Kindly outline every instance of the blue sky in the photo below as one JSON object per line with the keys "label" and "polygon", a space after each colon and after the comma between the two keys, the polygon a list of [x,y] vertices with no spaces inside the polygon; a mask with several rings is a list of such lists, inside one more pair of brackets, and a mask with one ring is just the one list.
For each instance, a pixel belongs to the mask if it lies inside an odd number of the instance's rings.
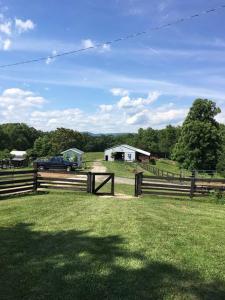
{"label": "blue sky", "polygon": [[[147,35],[80,53],[55,59],[47,59],[41,62],[0,69],[0,122],[25,122],[40,129],[49,130],[62,126],[82,131],[99,132],[134,132],[141,127],[163,128],[168,124],[178,125],[182,123],[194,99],[201,97],[213,99],[223,111],[217,119],[225,124],[225,39],[224,35],[225,19],[225,8],[204,16],[157,31],[151,31]],[[110,0],[80,1],[66,0],[62,1],[48,0],[27,1],[29,0],[12,1],[0,0],[0,65],[41,57],[90,46],[120,37],[130,33],[149,30],[153,27],[215,7],[225,3],[221,1],[191,0],[187,1],[169,0],[160,1],[152,0]]]}

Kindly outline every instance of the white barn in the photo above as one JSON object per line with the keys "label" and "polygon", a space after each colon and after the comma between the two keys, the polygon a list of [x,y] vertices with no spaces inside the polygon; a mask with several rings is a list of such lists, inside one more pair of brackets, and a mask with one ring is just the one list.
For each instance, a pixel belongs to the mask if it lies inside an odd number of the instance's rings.
{"label": "white barn", "polygon": [[149,152],[139,149],[129,145],[123,144],[122,145],[116,146],[110,148],[105,150],[104,154],[106,162],[107,161],[116,161],[114,160],[123,161],[131,161],[129,162],[136,161],[145,161],[150,159],[150,155],[151,155]]}
{"label": "white barn", "polygon": [[75,156],[78,164],[78,167],[81,167],[82,165],[82,157],[84,153],[84,152],[76,148],[72,148],[68,149],[60,153],[65,157],[63,158],[67,159],[69,161],[73,161],[74,159]]}

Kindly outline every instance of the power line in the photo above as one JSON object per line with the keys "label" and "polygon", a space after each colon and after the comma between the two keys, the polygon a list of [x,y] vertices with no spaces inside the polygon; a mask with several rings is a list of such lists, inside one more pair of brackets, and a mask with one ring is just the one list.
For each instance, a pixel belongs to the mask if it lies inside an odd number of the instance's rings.
{"label": "power line", "polygon": [[111,44],[134,38],[139,37],[137,36],[145,35],[151,32],[152,31],[157,31],[162,29],[167,28],[180,23],[200,17],[204,15],[212,13],[218,11],[222,9],[225,9],[225,4],[224,4],[217,7],[210,9],[205,10],[193,15],[187,17],[181,18],[178,19],[169,23],[163,24],[159,26],[153,27],[150,29],[146,31],[138,32],[131,34],[115,39],[101,43],[91,46],[74,50],[62,52],[61,53],[43,57],[41,57],[34,59],[26,60],[8,64],[0,65],[0,68],[4,68],[9,67],[26,64],[42,61],[44,61],[48,59],[52,59],[81,52],[102,47],[106,45],[111,45]]}

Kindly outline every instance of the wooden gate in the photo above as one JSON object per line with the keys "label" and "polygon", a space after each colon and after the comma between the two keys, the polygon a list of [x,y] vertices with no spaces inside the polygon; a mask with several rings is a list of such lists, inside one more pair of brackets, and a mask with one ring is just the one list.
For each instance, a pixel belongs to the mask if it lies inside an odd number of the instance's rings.
{"label": "wooden gate", "polygon": [[[92,176],[91,185],[91,189],[93,194],[100,195],[114,195],[114,181],[115,183],[114,176],[115,178],[114,173],[104,173],[101,172],[97,173],[90,173],[91,178]],[[99,192],[99,190],[105,186],[110,180],[111,185],[110,186],[110,192]],[[98,179],[100,180],[96,180],[96,176],[102,176]],[[105,176],[107,176],[106,180],[105,177]],[[103,177],[105,178],[102,178]]]}

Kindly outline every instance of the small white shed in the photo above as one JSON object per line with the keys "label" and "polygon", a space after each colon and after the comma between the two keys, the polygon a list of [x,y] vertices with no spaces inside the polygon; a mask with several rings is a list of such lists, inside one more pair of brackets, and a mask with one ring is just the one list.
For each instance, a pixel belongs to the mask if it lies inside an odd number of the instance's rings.
{"label": "small white shed", "polygon": [[114,160],[123,161],[131,161],[129,162],[136,161],[145,161],[150,159],[150,155],[151,155],[149,152],[139,149],[129,145],[123,144],[122,145],[116,146],[110,148],[105,150],[105,160],[108,161],[116,161]]}
{"label": "small white shed", "polygon": [[66,160],[70,161],[74,161],[74,158],[76,158],[76,162],[78,163],[78,167],[81,167],[82,163],[82,156],[84,153],[84,152],[76,148],[72,148],[68,149],[62,152],[61,153]]}
{"label": "small white shed", "polygon": [[26,151],[21,151],[13,150],[9,153],[13,156],[13,160],[18,161],[22,161],[26,159],[27,153]]}

